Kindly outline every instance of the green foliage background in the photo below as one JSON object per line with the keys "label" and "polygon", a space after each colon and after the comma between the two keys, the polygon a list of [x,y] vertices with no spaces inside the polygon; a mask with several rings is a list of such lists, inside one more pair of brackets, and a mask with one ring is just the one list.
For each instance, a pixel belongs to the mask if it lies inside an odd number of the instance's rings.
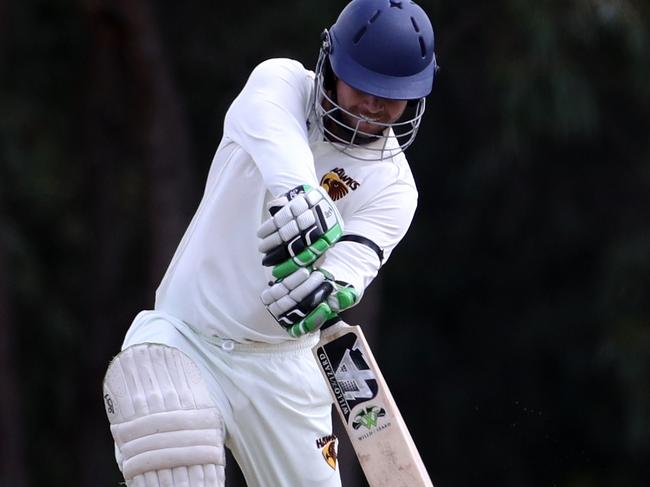
{"label": "green foliage background", "polygon": [[[435,25],[440,72],[428,104],[423,128],[408,156],[420,188],[420,203],[413,226],[378,281],[377,355],[437,486],[647,486],[650,479],[650,184],[650,5],[640,0],[512,0],[439,2],[421,1]],[[163,244],[151,228],[153,178],[143,156],[149,144],[142,128],[152,116],[130,54],[136,42],[123,15],[134,5],[148,7],[168,75],[178,97],[189,157],[174,160],[187,176],[187,191],[165,195],[187,224],[199,199],[211,158],[219,140],[223,114],[255,64],[268,57],[289,56],[314,66],[319,30],[332,24],[345,1],[129,2],[54,0],[0,0],[0,311],[3,346],[1,485],[114,485],[119,481],[101,403],[101,376],[136,311],[152,305],[153,291],[165,267],[150,259],[155,248],[168,258],[178,235]],[[164,135],[173,143],[178,131]]]}

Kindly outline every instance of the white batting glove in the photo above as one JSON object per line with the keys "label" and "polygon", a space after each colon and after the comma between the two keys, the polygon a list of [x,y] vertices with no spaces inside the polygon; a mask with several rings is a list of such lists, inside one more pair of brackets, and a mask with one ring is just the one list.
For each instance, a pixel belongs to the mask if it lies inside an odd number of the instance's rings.
{"label": "white batting glove", "polygon": [[293,337],[298,337],[317,330],[327,321],[334,317],[341,311],[350,307],[356,303],[359,295],[352,285],[335,280],[332,275],[321,269],[301,268],[285,278],[277,281],[263,291],[261,297],[264,304],[279,324]]}
{"label": "white batting glove", "polygon": [[324,189],[319,187],[313,188],[307,185],[302,185],[269,202],[269,210],[272,216],[263,223],[258,230],[257,234],[261,241],[258,249],[265,254],[262,262],[264,266],[274,266],[272,273],[276,279],[284,278],[298,269],[310,265],[339,239],[343,232],[343,221],[336,207]]}

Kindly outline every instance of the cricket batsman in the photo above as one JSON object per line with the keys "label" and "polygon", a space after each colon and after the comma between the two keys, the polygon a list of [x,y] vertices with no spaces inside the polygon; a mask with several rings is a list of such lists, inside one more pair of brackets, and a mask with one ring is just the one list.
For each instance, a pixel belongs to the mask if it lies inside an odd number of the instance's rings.
{"label": "cricket batsman", "polygon": [[321,326],[356,303],[407,231],[417,206],[417,191],[404,151],[416,136],[437,68],[432,26],[425,12],[411,0],[354,0],[345,7],[334,24],[322,33],[318,59],[314,73],[291,59],[269,59],[256,67],[225,115],[223,136],[212,162],[202,200],[156,292],[155,309],[139,312],[126,334],[121,351],[110,363],[105,377],[103,395],[119,467],[128,487],[225,486],[225,448],[230,448],[250,487],[324,487],[341,486],[331,422],[331,397],[310,350],[318,341]]}

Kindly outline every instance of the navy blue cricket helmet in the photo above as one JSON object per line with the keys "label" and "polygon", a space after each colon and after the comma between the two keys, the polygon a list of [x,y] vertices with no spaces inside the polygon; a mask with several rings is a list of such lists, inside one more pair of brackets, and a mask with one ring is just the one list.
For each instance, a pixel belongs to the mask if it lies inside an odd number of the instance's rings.
{"label": "navy blue cricket helmet", "polygon": [[[367,155],[359,156],[355,148],[364,147],[365,153],[374,152],[376,159],[389,158],[405,150],[415,139],[426,105],[425,97],[431,92],[434,77],[438,68],[434,51],[434,34],[430,20],[421,7],[409,0],[353,0],[343,9],[334,25],[321,35],[321,47],[315,73],[315,90],[314,107],[319,128],[326,138],[340,150],[354,157],[367,159]],[[339,105],[332,84],[332,74],[357,90],[377,97],[395,100],[409,100],[414,108],[411,118],[388,124],[378,123],[349,112]],[[381,127],[381,135],[364,133],[359,128],[364,121]],[[343,112],[352,123],[347,122],[340,116]]]}
{"label": "navy blue cricket helmet", "polygon": [[431,91],[437,65],[434,50],[434,33],[430,20],[421,7],[409,0],[354,0],[345,7],[330,30],[329,60],[335,75],[351,86],[364,92],[384,98],[410,100],[427,96]]}

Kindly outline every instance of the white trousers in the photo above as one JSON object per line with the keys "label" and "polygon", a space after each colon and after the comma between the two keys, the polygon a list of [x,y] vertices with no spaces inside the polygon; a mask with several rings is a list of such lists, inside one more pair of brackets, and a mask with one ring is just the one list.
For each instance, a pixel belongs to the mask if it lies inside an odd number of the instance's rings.
{"label": "white trousers", "polygon": [[[196,333],[185,323],[167,314],[157,311],[142,311],[135,319],[127,333],[122,348],[144,343],[157,343],[177,348],[187,355],[200,369],[209,391],[223,417],[226,431],[226,444],[239,464],[249,487],[339,487],[341,483],[337,463],[332,461],[331,397],[310,350],[319,338],[315,335],[277,345],[265,344],[239,344],[228,340],[204,337]],[[323,447],[328,441],[331,447]],[[119,449],[116,454],[120,463]]]}

